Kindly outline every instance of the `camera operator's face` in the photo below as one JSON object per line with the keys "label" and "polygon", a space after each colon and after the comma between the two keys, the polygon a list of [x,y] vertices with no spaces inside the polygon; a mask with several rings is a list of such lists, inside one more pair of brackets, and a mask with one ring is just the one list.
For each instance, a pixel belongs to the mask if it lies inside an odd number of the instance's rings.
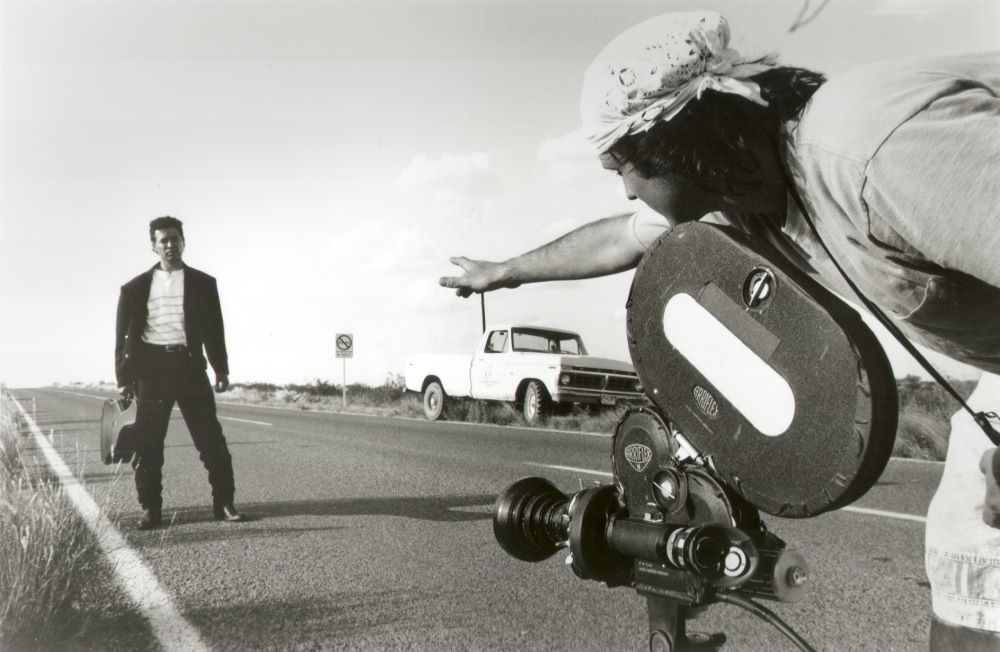
{"label": "camera operator's face", "polygon": [[718,199],[680,175],[669,174],[664,176],[647,178],[638,173],[633,164],[629,162],[620,162],[609,153],[601,154],[600,160],[604,168],[616,172],[622,179],[626,195],[629,200],[640,200],[652,209],[665,217],[671,225],[696,220],[708,213],[717,210]]}

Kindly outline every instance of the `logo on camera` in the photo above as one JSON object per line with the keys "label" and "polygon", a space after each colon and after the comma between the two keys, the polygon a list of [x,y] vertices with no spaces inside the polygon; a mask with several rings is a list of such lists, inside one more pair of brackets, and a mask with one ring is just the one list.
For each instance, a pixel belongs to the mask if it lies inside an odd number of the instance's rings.
{"label": "logo on camera", "polygon": [[638,472],[642,472],[652,459],[652,450],[645,445],[636,443],[626,446],[624,450],[626,459],[633,468]]}
{"label": "logo on camera", "polygon": [[711,418],[718,417],[718,404],[712,395],[703,387],[696,385],[692,391],[696,404],[702,412]]}
{"label": "logo on camera", "polygon": [[774,274],[768,269],[763,267],[757,267],[750,274],[744,282],[742,293],[743,302],[747,308],[754,309],[761,308],[770,300],[774,293],[776,283]]}

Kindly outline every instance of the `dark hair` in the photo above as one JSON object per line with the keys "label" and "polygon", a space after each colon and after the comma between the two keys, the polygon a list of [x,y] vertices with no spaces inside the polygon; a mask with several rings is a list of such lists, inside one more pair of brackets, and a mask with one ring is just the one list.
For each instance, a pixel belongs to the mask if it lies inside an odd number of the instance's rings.
{"label": "dark hair", "polygon": [[624,137],[610,148],[609,153],[619,163],[631,163],[639,174],[646,178],[675,174],[687,176],[696,184],[713,193],[740,194],[756,188],[761,184],[760,165],[750,149],[762,134],[774,144],[779,144],[784,122],[798,118],[811,97],[826,80],[825,75],[804,69],[789,67],[776,67],[749,78],[761,86],[761,95],[770,104],[766,108],[737,95],[708,90],[698,99],[692,100],[673,120],[657,123],[649,131]]}
{"label": "dark hair", "polygon": [[182,239],[184,239],[183,224],[181,220],[171,216],[162,216],[152,220],[149,225],[149,233],[151,242],[155,241],[155,230],[162,230],[173,227],[177,229]]}

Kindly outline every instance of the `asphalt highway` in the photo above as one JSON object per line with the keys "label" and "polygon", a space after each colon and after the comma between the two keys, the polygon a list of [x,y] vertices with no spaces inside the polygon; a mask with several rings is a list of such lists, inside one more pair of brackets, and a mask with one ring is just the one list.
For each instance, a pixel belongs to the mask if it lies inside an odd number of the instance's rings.
{"label": "asphalt highway", "polygon": [[[168,431],[164,480],[164,517],[170,527],[143,533],[133,528],[139,513],[128,467],[106,466],[100,462],[98,438],[102,394],[60,389],[19,389],[12,392],[30,413],[33,398],[39,429],[117,527],[171,600],[172,607],[212,650],[410,649],[415,650],[645,650],[648,627],[645,599],[630,590],[578,579],[564,563],[564,552],[535,565],[509,558],[495,542],[490,517],[496,495],[521,476],[544,475],[569,494],[585,483],[608,482],[610,436],[221,404],[218,412],[234,459],[238,507],[252,517],[248,523],[226,524],[213,521],[208,481],[178,411]],[[765,517],[768,528],[806,556],[810,566],[810,595],[798,604],[764,602],[817,650],[925,650],[931,602],[922,563],[923,515],[941,474],[941,464],[893,460],[875,488],[849,509],[802,521]],[[689,627],[728,635],[727,651],[796,649],[778,630],[735,606],[713,605]],[[88,631],[103,632],[100,649],[161,649],[154,630],[121,615]]]}

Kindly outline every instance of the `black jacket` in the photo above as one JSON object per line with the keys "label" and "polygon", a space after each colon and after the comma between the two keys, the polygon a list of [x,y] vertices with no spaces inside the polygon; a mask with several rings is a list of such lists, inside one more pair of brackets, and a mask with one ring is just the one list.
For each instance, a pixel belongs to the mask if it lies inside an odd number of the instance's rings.
{"label": "black jacket", "polygon": [[[209,362],[217,375],[229,375],[228,358],[225,343],[222,313],[215,277],[185,265],[183,302],[185,329],[188,349],[200,360],[204,369]],[[122,286],[118,303],[116,322],[115,367],[118,386],[125,386],[135,382],[144,370],[141,352],[142,337],[148,316],[148,302],[153,273],[157,265]]]}

